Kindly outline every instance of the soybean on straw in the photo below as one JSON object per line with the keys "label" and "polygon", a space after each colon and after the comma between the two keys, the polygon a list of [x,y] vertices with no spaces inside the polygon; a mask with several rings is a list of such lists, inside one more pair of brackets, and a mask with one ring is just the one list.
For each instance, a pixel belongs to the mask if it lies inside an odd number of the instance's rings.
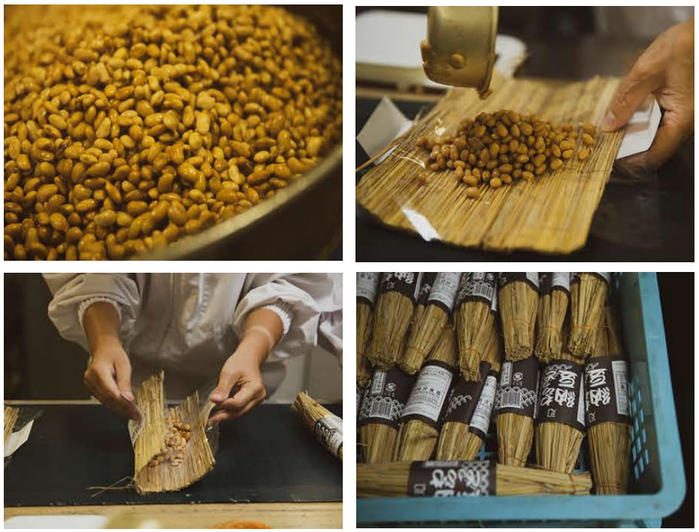
{"label": "soybean on straw", "polygon": [[596,493],[602,495],[626,494],[628,490],[631,444],[630,425],[631,421],[627,391],[628,373],[628,362],[624,358],[619,330],[611,307],[606,307],[603,332],[606,337],[607,353],[596,349],[591,356],[586,367],[586,391],[587,439],[593,479]]}
{"label": "soybean on straw", "polygon": [[570,296],[570,274],[566,272],[555,272],[551,273],[539,273],[539,300],[537,312],[536,341],[535,354],[543,364],[561,353],[563,341],[562,336],[562,330],[568,311]]}
{"label": "soybean on straw", "polygon": [[502,347],[500,339],[494,328],[489,343],[480,366],[480,382],[467,382],[457,376],[452,385],[436,451],[436,460],[473,460],[481,447],[489,429],[494,403],[498,375],[500,371],[502,358]]}
{"label": "soybean on straw", "polygon": [[357,496],[361,498],[366,497],[393,497],[417,495],[411,488],[411,471],[423,469],[429,470],[431,464],[443,471],[453,471],[458,479],[458,471],[475,467],[494,467],[495,474],[493,494],[498,496],[517,495],[560,494],[580,495],[589,494],[592,484],[589,473],[567,474],[532,468],[526,468],[500,464],[481,464],[477,462],[438,462],[434,463],[414,462],[394,462],[381,464],[357,464]]}
{"label": "soybean on straw", "polygon": [[428,361],[421,370],[414,385],[402,415],[397,444],[396,460],[426,460],[432,456],[438,439],[442,412],[456,368],[457,354],[455,333],[452,328],[443,329],[437,344],[430,355]]}
{"label": "soybean on straw", "polygon": [[498,307],[500,314],[504,339],[505,358],[509,361],[515,361],[522,360],[532,355],[534,347],[536,317],[538,302],[538,273],[514,273],[504,272],[499,274],[498,283]]}
{"label": "soybean on straw", "polygon": [[300,392],[292,405],[292,409],[301,416],[305,424],[314,434],[319,442],[330,452],[342,461],[343,457],[343,442],[342,419],[335,415],[315,400],[306,392]]}
{"label": "soybean on straw", "polygon": [[369,366],[366,361],[365,354],[371,333],[373,310],[376,300],[380,275],[379,273],[371,272],[358,272],[356,278],[357,287],[356,306],[356,339],[357,361],[356,359],[357,383],[361,386],[365,386],[371,378],[371,374]]}
{"label": "soybean on straw", "polygon": [[602,322],[611,274],[607,272],[577,272],[571,274],[571,286],[570,335],[568,343],[568,351],[580,361],[584,361],[593,351],[598,328]]}

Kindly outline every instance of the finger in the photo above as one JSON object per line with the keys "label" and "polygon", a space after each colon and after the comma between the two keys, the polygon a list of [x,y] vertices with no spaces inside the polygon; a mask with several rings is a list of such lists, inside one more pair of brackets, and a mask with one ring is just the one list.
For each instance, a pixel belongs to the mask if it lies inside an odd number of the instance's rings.
{"label": "finger", "polygon": [[227,368],[228,362],[222,368],[217,386],[210,395],[210,400],[217,404],[222,402],[229,397],[231,390],[238,380],[240,375],[237,372],[231,371]]}
{"label": "finger", "polygon": [[117,386],[122,396],[123,397],[130,401],[134,401],[131,385],[131,377],[132,369],[128,359],[125,355],[115,363],[116,379]]}
{"label": "finger", "polygon": [[220,404],[220,408],[224,409],[229,412],[234,414],[242,412],[249,404],[256,405],[265,397],[265,391],[263,386],[249,384],[244,386],[231,398],[227,399],[222,403]]}
{"label": "finger", "polygon": [[658,78],[653,74],[648,73],[644,64],[643,55],[635,64],[633,68],[620,84],[616,92],[611,101],[609,109],[602,125],[602,129],[606,131],[613,131],[625,125],[638,107],[651,92],[658,88]]}
{"label": "finger", "polygon": [[665,163],[677,150],[682,143],[689,135],[689,131],[684,124],[676,122],[674,114],[667,112],[664,116],[660,126],[657,131],[653,142],[646,155],[646,163],[649,168],[657,169]]}
{"label": "finger", "polygon": [[102,396],[101,402],[107,407],[122,417],[127,417],[135,420],[139,419],[139,412],[135,405],[130,401],[122,396],[122,394],[116,383],[114,374],[110,366],[100,365],[95,365],[92,372],[93,378],[93,384],[100,392]]}

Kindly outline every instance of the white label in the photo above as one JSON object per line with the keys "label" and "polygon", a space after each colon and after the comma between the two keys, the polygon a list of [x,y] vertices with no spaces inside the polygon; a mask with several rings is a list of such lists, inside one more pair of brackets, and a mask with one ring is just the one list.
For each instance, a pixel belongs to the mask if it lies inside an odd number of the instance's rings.
{"label": "white label", "polygon": [[337,456],[343,441],[343,428],[342,419],[337,416],[332,414],[328,414],[316,422],[314,429],[315,434],[318,440],[332,453]]}
{"label": "white label", "polygon": [[626,361],[620,360],[614,360],[612,363],[612,369],[616,395],[616,406],[618,414],[623,415],[630,416],[628,396],[628,384],[627,380],[628,366]]}
{"label": "white label", "polygon": [[585,410],[584,377],[581,375],[580,387],[579,392],[578,402],[577,421],[583,426],[585,426]]}
{"label": "white label", "polygon": [[491,311],[493,312],[497,312],[498,304],[498,294],[496,289],[493,293],[491,304]]}
{"label": "white label", "polygon": [[507,361],[502,363],[501,370],[501,375],[500,380],[501,386],[511,386],[512,372],[513,367],[512,362]]}
{"label": "white label", "polygon": [[441,272],[437,274],[429,295],[428,301],[439,301],[452,312],[458,289],[461,273],[457,272]]}
{"label": "white label", "polygon": [[381,395],[383,392],[387,375],[387,372],[382,370],[377,370],[374,374],[371,383],[371,395]]}
{"label": "white label", "polygon": [[485,381],[482,391],[471,420],[468,426],[474,427],[487,435],[496,395],[496,378],[492,375],[488,375]]}
{"label": "white label", "polygon": [[529,282],[533,283],[534,285],[537,289],[538,291],[539,285],[539,277],[538,272],[525,272],[526,278]]}
{"label": "white label", "polygon": [[552,282],[551,284],[552,288],[561,288],[568,292],[570,291],[570,274],[567,272],[552,272]]}
{"label": "white label", "polygon": [[361,297],[367,299],[373,305],[375,301],[378,289],[379,279],[379,273],[373,272],[358,272],[356,280],[356,293],[357,297]]}
{"label": "white label", "polygon": [[402,414],[403,417],[414,415],[423,416],[437,422],[446,398],[453,376],[451,371],[443,367],[428,363],[420,372],[417,380],[411,392],[408,400]]}
{"label": "white label", "polygon": [[609,284],[611,280],[611,272],[593,272],[595,273],[601,277]]}

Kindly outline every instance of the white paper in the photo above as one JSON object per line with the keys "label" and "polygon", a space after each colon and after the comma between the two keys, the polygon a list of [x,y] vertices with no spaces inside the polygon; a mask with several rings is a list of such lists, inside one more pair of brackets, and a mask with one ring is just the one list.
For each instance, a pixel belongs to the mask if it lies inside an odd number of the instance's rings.
{"label": "white paper", "polygon": [[[370,158],[373,157],[392,141],[407,131],[412,125],[412,121],[405,117],[403,114],[389,98],[383,97],[360,132],[357,136],[358,141]],[[391,149],[376,161],[377,164],[381,162],[389,155],[392,150]]]}
{"label": "white paper", "polygon": [[625,134],[621,146],[617,155],[617,160],[641,152],[647,151],[650,147],[658,129],[661,117],[661,113],[660,108],[654,96],[650,95],[636,111],[628,123],[625,129]]}
{"label": "white paper", "polygon": [[107,516],[86,514],[82,515],[32,515],[18,516],[7,519],[4,523],[5,529],[99,529],[104,528],[108,521]]}
{"label": "white paper", "polygon": [[4,448],[4,457],[6,458],[10,456],[22,445],[26,442],[29,437],[31,430],[34,421],[33,420],[28,423],[21,429],[13,433],[9,436]]}

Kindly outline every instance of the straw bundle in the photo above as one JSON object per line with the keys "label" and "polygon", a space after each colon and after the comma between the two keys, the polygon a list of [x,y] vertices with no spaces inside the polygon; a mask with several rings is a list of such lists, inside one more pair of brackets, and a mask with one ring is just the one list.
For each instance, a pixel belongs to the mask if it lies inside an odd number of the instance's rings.
{"label": "straw bundle", "polygon": [[[469,198],[466,187],[454,177],[451,171],[433,171],[427,168],[429,155],[416,144],[419,137],[434,137],[437,130],[453,136],[464,118],[473,119],[480,113],[511,109],[519,113],[537,113],[541,119],[557,124],[589,122],[596,126],[600,125],[618,84],[618,79],[593,78],[587,81],[570,83],[553,80],[508,80],[486,100],[481,101],[475,91],[464,89],[451,89],[428,114],[393,144],[396,148],[382,161],[367,171],[358,184],[356,194],[358,203],[384,223],[415,234],[426,233],[425,227],[442,241],[459,246],[501,250],[525,249],[551,253],[568,253],[583,246],[587,238],[593,215],[601,198],[623,136],[623,132],[599,133],[589,157],[584,161],[572,158],[556,171],[533,180],[495,189],[484,186],[477,201]],[[575,198],[575,207],[571,209],[571,198]],[[422,223],[415,221],[418,214]]]}
{"label": "straw bundle", "polygon": [[205,433],[205,426],[209,411],[200,414],[198,402],[198,393],[191,394],[181,405],[168,409],[165,405],[163,386],[164,375],[163,371],[145,381],[135,390],[135,402],[143,416],[140,422],[128,422],[134,449],[134,459],[135,465],[134,484],[138,493],[173,491],[179,490],[194,483],[213,468],[214,458]]}
{"label": "straw bundle", "polygon": [[389,370],[376,370],[362,402],[358,418],[360,444],[363,449],[364,458],[367,463],[385,462],[392,460],[395,452],[400,418],[413,385],[414,377],[407,374],[395,366]]}
{"label": "straw bundle", "polygon": [[397,363],[400,355],[403,341],[411,321],[417,290],[419,286],[419,275],[415,272],[393,272],[383,274],[381,281],[377,305],[374,315],[371,348],[366,354],[371,363],[379,369],[389,369]]}
{"label": "straw bundle", "polygon": [[468,272],[462,274],[456,301],[454,325],[457,334],[459,354],[459,365],[463,378],[467,381],[477,381],[479,377],[479,366],[495,325],[495,318],[494,313],[497,307],[496,273]]}
{"label": "straw bundle", "polygon": [[330,452],[341,460],[343,459],[343,428],[342,419],[331,412],[326,408],[316,401],[306,392],[300,392],[292,405],[292,409],[300,415],[308,428],[313,431],[318,441]]}
{"label": "straw bundle", "polygon": [[560,494],[581,495],[589,494],[592,484],[589,473],[565,474],[537,469],[498,464],[491,461],[434,461],[432,462],[397,462],[382,464],[361,464],[357,466],[357,497],[433,496],[467,496]]}
{"label": "straw bundle", "polygon": [[[405,355],[401,362],[401,367],[407,372],[411,374],[415,373],[419,370],[428,354],[436,344],[444,328],[450,320],[461,274],[456,272],[437,273],[431,283],[431,287],[423,311],[419,302],[416,309],[414,320],[408,339]],[[426,284],[423,280],[422,292]]]}
{"label": "straw bundle", "polygon": [[568,308],[570,297],[570,274],[566,272],[554,272],[552,273],[541,273],[539,277],[540,283],[540,290],[537,314],[537,338],[535,350],[536,355],[543,364],[560,355],[562,348],[562,331]]}
{"label": "straw bundle", "polygon": [[378,289],[379,277],[379,273],[371,272],[358,272],[356,280],[356,306],[356,335],[357,363],[357,382],[365,386],[371,378],[370,367],[366,361],[365,353],[371,332],[373,310]]}
{"label": "straw bundle", "polygon": [[437,460],[474,460],[487,435],[496,396],[497,380],[502,360],[502,346],[497,331],[493,329],[489,343],[480,366],[480,378],[478,382],[467,382],[458,376],[453,383],[446,409],[435,455]]}
{"label": "straw bundle", "polygon": [[521,466],[525,464],[533,443],[534,427],[534,422],[537,412],[537,401],[539,385],[539,363],[536,357],[532,356],[524,360],[512,362],[508,361],[503,362],[501,370],[499,386],[496,399],[496,427],[498,443],[498,461],[503,464]]}
{"label": "straw bundle", "polygon": [[4,406],[4,441],[6,445],[9,437],[12,433],[18,417],[19,413],[19,409],[14,407],[8,406]]}
{"label": "straw bundle", "polygon": [[[611,308],[607,307],[605,314],[605,321],[601,334],[606,337],[606,342],[598,342],[599,349],[595,349],[585,369],[587,438],[593,479],[596,493],[603,495],[626,494],[628,489],[631,443],[630,426],[631,422],[628,397],[628,362],[622,358],[622,350],[618,328],[613,317]],[[606,353],[602,347],[607,347]]]}
{"label": "straw bundle", "polygon": [[584,367],[576,362],[576,358],[564,352],[541,368],[541,388],[535,438],[536,463],[542,468],[563,473],[572,473],[578,458],[580,449],[585,432],[584,387]]}
{"label": "straw bundle", "polygon": [[520,273],[504,272],[499,274],[498,306],[500,314],[504,339],[505,357],[508,361],[522,360],[532,355],[534,347],[539,284],[538,273]]}
{"label": "straw bundle", "polygon": [[431,353],[428,361],[420,371],[402,414],[397,445],[396,460],[426,460],[432,456],[438,439],[442,411],[456,370],[457,358],[456,337],[452,328],[443,329],[438,342]]}
{"label": "straw bundle", "polygon": [[609,285],[611,278],[611,274],[606,272],[578,272],[571,274],[571,308],[570,333],[568,348],[571,355],[577,358],[578,362],[583,362],[593,351],[597,330],[602,322]]}

